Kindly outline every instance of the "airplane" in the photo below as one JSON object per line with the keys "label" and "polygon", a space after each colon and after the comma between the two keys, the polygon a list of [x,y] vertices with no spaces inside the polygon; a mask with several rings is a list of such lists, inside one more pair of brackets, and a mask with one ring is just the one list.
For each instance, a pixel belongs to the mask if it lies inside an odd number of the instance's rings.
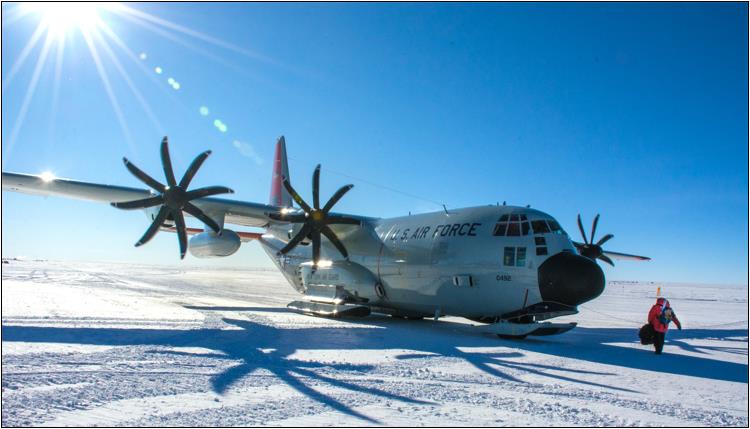
{"label": "airplane", "polygon": [[[363,317],[375,312],[406,319],[462,317],[481,324],[476,327],[504,338],[559,334],[576,327],[576,322],[554,323],[546,320],[578,313],[578,306],[599,296],[605,288],[605,278],[597,259],[614,266],[612,258],[645,261],[648,257],[603,250],[602,245],[614,236],[608,233],[595,242],[599,214],[594,218],[589,240],[579,214],[576,220],[584,242],[573,241],[551,215],[532,208],[498,204],[389,218],[379,218],[332,212],[333,207],[354,185],[343,186],[322,205],[319,189],[321,166],[315,168],[312,179],[312,205],[302,198],[291,184],[284,136],[279,137],[276,146],[269,204],[247,202],[215,197],[234,192],[228,187],[212,186],[189,190],[189,183],[212,151],[198,154],[178,183],[171,163],[167,136],[161,141],[160,156],[167,184],[158,181],[123,157],[126,169],[151,189],[131,188],[36,175],[2,172],[2,189],[21,193],[59,196],[107,203],[122,210],[143,210],[152,223],[134,246],[144,245],[160,231],[176,232],[182,259],[188,250],[197,258],[225,257],[234,254],[244,242],[256,240],[302,299],[287,304],[290,309],[306,314],[331,317]],[[203,222],[204,229],[185,227],[185,213]],[[263,233],[231,230],[226,225],[263,228]]]}

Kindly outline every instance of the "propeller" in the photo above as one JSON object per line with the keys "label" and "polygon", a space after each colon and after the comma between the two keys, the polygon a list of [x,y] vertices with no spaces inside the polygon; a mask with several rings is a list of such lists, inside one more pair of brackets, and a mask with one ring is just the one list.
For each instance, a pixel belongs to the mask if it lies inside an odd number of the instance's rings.
{"label": "propeller", "polygon": [[203,152],[194,159],[178,184],[175,179],[168,148],[168,139],[165,135],[161,143],[161,160],[166,179],[167,185],[162,184],[138,168],[126,158],[122,158],[126,168],[137,178],[150,187],[157,191],[158,195],[132,201],[110,203],[114,207],[127,210],[142,209],[162,205],[152,223],[135,245],[137,247],[146,243],[154,237],[166,219],[174,219],[179,242],[180,252],[180,258],[184,259],[187,248],[187,235],[183,212],[187,212],[200,220],[218,234],[222,229],[217,223],[190,201],[209,196],[226,193],[234,193],[232,189],[221,186],[210,186],[187,191],[188,186],[196,173],[211,152],[210,150]]}
{"label": "propeller", "polygon": [[580,214],[577,217],[578,226],[584,241],[584,243],[573,242],[578,249],[580,254],[593,260],[599,259],[613,266],[614,266],[614,262],[607,256],[601,246],[615,236],[612,234],[607,234],[594,244],[595,235],[598,222],[600,215],[596,215],[593,221],[591,235],[591,241],[588,241],[586,234],[583,227]]}
{"label": "propeller", "polygon": [[318,164],[313,174],[312,180],[313,206],[308,205],[298,194],[287,179],[283,180],[283,185],[304,212],[295,214],[277,213],[269,213],[270,218],[277,220],[304,224],[298,233],[287,243],[285,247],[279,250],[279,254],[286,254],[307,238],[312,241],[313,264],[317,267],[320,257],[321,234],[327,238],[345,258],[349,258],[347,249],[329,226],[330,225],[341,224],[360,225],[360,221],[352,217],[328,214],[332,208],[353,186],[352,184],[341,187],[328,201],[322,208],[320,207],[319,188],[321,164]]}

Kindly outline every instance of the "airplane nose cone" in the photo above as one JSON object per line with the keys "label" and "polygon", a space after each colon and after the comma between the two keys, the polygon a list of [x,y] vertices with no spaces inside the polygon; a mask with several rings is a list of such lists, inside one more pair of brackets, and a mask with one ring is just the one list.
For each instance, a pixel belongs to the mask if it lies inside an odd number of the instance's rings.
{"label": "airplane nose cone", "polygon": [[561,252],[549,258],[538,267],[538,280],[540,292],[543,300],[557,302],[575,306],[595,298],[603,292],[605,283],[603,272],[596,262],[586,257],[569,252]]}

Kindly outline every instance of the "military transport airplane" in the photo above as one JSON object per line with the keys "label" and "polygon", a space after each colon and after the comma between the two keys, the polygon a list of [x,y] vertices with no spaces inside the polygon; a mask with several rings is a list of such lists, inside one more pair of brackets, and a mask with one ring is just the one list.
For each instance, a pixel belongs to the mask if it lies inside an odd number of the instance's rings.
{"label": "military transport airplane", "polygon": [[[319,193],[320,164],[312,176],[312,205],[302,199],[290,183],[284,136],[277,141],[269,205],[213,197],[234,191],[221,185],[189,190],[188,185],[211,151],[200,153],[177,183],[170,159],[167,137],[161,142],[161,160],[167,184],[161,183],[123,157],[126,169],[152,189],[149,190],[6,172],[2,172],[2,190],[41,195],[53,195],[109,203],[118,209],[143,209],[152,223],[135,245],[146,244],[160,230],[176,232],[182,259],[188,249],[197,258],[222,257],[235,253],[244,241],[257,240],[302,299],[287,306],[298,311],[323,316],[365,316],[374,311],[408,319],[452,315],[480,322],[483,330],[503,336],[518,337],[557,334],[573,328],[577,324],[541,322],[550,318],[577,313],[577,306],[602,294],[606,279],[596,259],[614,265],[610,258],[641,260],[650,258],[603,250],[602,245],[614,236],[609,234],[594,242],[599,215],[594,218],[589,241],[578,215],[578,225],[584,242],[573,241],[552,216],[532,208],[494,205],[448,210],[386,219],[335,213],[330,210],[354,185],[343,186],[323,205]],[[225,227],[229,224],[263,228],[265,233],[237,232]],[[205,224],[203,229],[185,227],[184,212]]]}

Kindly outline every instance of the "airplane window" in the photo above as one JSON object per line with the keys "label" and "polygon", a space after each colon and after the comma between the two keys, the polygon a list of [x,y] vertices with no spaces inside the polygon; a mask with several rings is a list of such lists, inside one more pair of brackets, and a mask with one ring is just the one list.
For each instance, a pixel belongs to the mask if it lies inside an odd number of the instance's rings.
{"label": "airplane window", "polygon": [[506,235],[506,231],[507,223],[497,223],[495,227],[493,234],[495,236],[504,236]]}
{"label": "airplane window", "polygon": [[508,214],[504,214],[500,217],[499,222],[507,222],[508,220],[509,215]]}
{"label": "airplane window", "polygon": [[517,248],[516,266],[521,267],[525,266],[526,252],[526,248],[524,247],[521,247]]}
{"label": "airplane window", "polygon": [[544,237],[535,237],[535,244],[538,245],[546,245],[546,241]]}
{"label": "airplane window", "polygon": [[[522,235],[524,235],[524,236],[529,234],[529,231],[530,227],[528,222],[524,222],[521,224],[522,228]],[[525,217],[525,215],[522,215],[522,217]]]}
{"label": "airplane window", "polygon": [[562,229],[558,223],[554,220],[550,219],[548,222],[552,232],[556,232],[560,233],[562,230]]}
{"label": "airplane window", "polygon": [[520,236],[520,224],[517,222],[510,222],[512,223],[508,223],[507,236]]}
{"label": "airplane window", "polygon": [[542,255],[546,255],[548,254],[547,249],[547,247],[537,247],[536,250],[536,255],[540,256]]}
{"label": "airplane window", "polygon": [[509,266],[513,266],[515,263],[515,248],[513,247],[505,247],[504,250],[504,265]]}
{"label": "airplane window", "polygon": [[519,215],[515,214],[512,214],[510,218],[511,221],[519,221]]}
{"label": "airplane window", "polygon": [[550,232],[549,228],[547,224],[544,220],[532,220],[531,223],[533,230],[535,234],[547,233]]}
{"label": "airplane window", "polygon": [[520,216],[520,220],[524,221],[528,219],[527,218],[526,214],[521,214]]}

